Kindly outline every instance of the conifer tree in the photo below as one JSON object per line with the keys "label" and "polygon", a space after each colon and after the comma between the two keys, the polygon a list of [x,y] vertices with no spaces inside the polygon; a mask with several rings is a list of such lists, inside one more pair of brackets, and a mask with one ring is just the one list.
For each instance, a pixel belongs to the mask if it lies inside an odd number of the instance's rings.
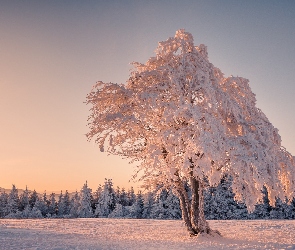
{"label": "conifer tree", "polygon": [[133,187],[131,187],[130,190],[129,189],[127,194],[128,200],[128,206],[131,206],[135,203],[136,199],[136,195],[135,195]]}
{"label": "conifer tree", "polygon": [[234,198],[234,194],[232,190],[232,179],[229,175],[224,175],[219,184],[215,187],[208,187],[205,193],[205,214],[207,219],[221,220],[236,219],[246,219],[248,215],[247,209],[244,203],[237,202]]}
{"label": "conifer tree", "polygon": [[146,219],[152,218],[151,215],[152,209],[154,205],[155,202],[154,197],[154,193],[150,191],[149,191],[146,196],[146,199],[144,201],[143,216],[142,217]]}
{"label": "conifer tree", "polygon": [[22,211],[28,206],[29,206],[29,197],[30,193],[27,188],[27,185],[26,188],[22,194],[20,196],[20,201],[19,210]]}
{"label": "conifer tree", "polygon": [[37,205],[35,204],[41,212],[42,216],[44,217],[48,214],[48,210],[50,203],[51,202],[47,199],[47,195],[45,190],[42,197],[39,201],[40,202],[36,202],[37,204]]}
{"label": "conifer tree", "polygon": [[100,183],[98,187],[96,190],[93,194],[93,198],[92,203],[93,201],[92,208],[94,212],[96,208],[96,204],[98,203],[98,200],[100,196],[102,191],[102,187]]}
{"label": "conifer tree", "polygon": [[83,186],[80,192],[80,205],[78,208],[78,217],[83,218],[89,218],[93,217],[93,214],[91,204],[91,193],[92,191],[89,187],[88,189],[87,180],[86,182]]}
{"label": "conifer tree", "polygon": [[105,183],[104,184],[103,189],[98,200],[98,202],[96,206],[95,215],[97,217],[108,217],[111,212],[115,209],[116,204],[116,200],[115,193],[113,188],[113,184],[111,179],[105,179]]}
{"label": "conifer tree", "polygon": [[58,199],[57,206],[57,213],[58,217],[63,217],[65,214],[65,208],[64,197],[62,191],[61,192]]}
{"label": "conifer tree", "polygon": [[269,219],[270,217],[270,213],[272,209],[272,207],[271,207],[267,189],[264,185],[261,191],[261,192],[263,195],[262,200],[261,200],[255,205],[255,209],[251,215],[249,216],[255,219]]}
{"label": "conifer tree", "polygon": [[144,200],[141,192],[140,190],[136,196],[135,208],[136,214],[136,218],[140,219],[143,218],[144,202]]}
{"label": "conifer tree", "polygon": [[291,205],[288,204],[289,202],[287,198],[283,201],[279,198],[277,198],[275,204],[275,205],[270,212],[270,218],[273,219],[291,219],[291,214],[292,212]]}
{"label": "conifer tree", "polygon": [[4,218],[7,214],[8,215],[6,208],[7,207],[8,195],[6,192],[2,192],[4,193],[0,193],[0,218]]}
{"label": "conifer tree", "polygon": [[70,216],[75,218],[78,217],[78,212],[80,204],[80,197],[78,192],[76,191],[74,195],[71,200]]}
{"label": "conifer tree", "polygon": [[168,208],[167,215],[167,219],[181,219],[181,210],[178,197],[173,193],[172,189],[170,189],[167,196],[166,200],[166,204]]}
{"label": "conifer tree", "polygon": [[63,195],[64,210],[64,215],[68,216],[70,213],[70,202],[71,204],[70,199],[70,197],[68,191],[69,190],[66,190],[64,196]]}
{"label": "conifer tree", "polygon": [[124,186],[121,190],[119,197],[118,203],[122,205],[123,206],[128,206],[129,204],[129,200],[126,192]]}
{"label": "conifer tree", "polygon": [[166,202],[166,201],[168,194],[167,190],[163,188],[162,188],[157,195],[151,211],[151,216],[152,218],[161,219],[168,219],[168,206]]}
{"label": "conifer tree", "polygon": [[14,184],[13,183],[10,193],[8,195],[6,207],[5,210],[7,211],[5,212],[7,215],[16,213],[18,211],[19,207],[19,200],[18,191]]}
{"label": "conifer tree", "polygon": [[48,216],[53,217],[55,217],[57,212],[57,204],[55,196],[55,193],[51,193],[49,197],[48,215]]}
{"label": "conifer tree", "polygon": [[38,194],[35,190],[30,194],[29,199],[29,203],[31,208],[32,208],[34,207],[36,202],[39,198]]}
{"label": "conifer tree", "polygon": [[48,214],[48,207],[46,202],[45,202],[43,198],[39,198],[41,199],[38,199],[35,203],[34,207],[33,206],[32,213],[34,213],[33,210],[34,209],[35,213],[37,209],[38,211],[39,209],[41,216],[42,217],[46,217],[46,214]]}

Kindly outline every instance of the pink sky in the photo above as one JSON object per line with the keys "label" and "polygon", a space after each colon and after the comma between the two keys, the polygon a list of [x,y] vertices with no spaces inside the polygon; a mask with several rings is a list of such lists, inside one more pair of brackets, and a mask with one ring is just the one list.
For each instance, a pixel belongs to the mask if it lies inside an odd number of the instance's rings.
{"label": "pink sky", "polygon": [[252,90],[257,95],[258,105],[279,130],[285,147],[290,153],[295,154],[295,119],[294,115],[295,77],[295,1],[219,1],[151,1],[146,2],[128,1],[62,1],[1,1],[0,14],[0,169],[0,187],[10,188],[12,183],[22,190],[27,184],[30,189],[40,191],[79,190],[87,179],[91,188],[95,189],[107,178],[112,178],[116,186],[135,187],[139,184],[128,182],[134,170],[126,160],[100,153],[97,146],[86,140],[88,108],[84,103],[86,95],[97,81],[125,82],[128,77],[130,67],[129,63],[133,61],[145,62],[153,54],[158,42],[174,35],[177,29],[184,28],[193,34],[196,45],[202,43],[207,44],[210,61],[227,75],[238,75],[249,79]]}

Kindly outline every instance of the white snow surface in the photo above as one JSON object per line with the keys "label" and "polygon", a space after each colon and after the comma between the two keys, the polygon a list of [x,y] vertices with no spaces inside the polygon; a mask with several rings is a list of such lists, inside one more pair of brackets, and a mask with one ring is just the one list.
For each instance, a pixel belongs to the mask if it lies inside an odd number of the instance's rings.
{"label": "white snow surface", "polygon": [[53,249],[57,250],[66,249],[153,249],[167,249],[171,250],[175,249],[179,250],[186,249],[295,249],[295,221],[285,220],[252,220],[244,221],[240,220],[222,221],[209,221],[210,226],[214,229],[218,229],[221,233],[222,237],[205,236],[189,237],[182,221],[162,220],[111,219],[105,219],[101,218],[94,219],[0,219],[0,250],[21,249]]}

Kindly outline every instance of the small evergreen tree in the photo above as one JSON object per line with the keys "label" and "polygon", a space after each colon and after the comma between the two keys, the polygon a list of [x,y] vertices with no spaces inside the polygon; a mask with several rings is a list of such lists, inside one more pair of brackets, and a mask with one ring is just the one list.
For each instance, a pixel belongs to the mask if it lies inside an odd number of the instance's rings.
{"label": "small evergreen tree", "polygon": [[91,204],[91,198],[92,198],[91,194],[92,190],[87,186],[87,180],[86,182],[83,186],[80,192],[80,205],[78,209],[78,217],[83,218],[89,218],[93,217],[93,214]]}
{"label": "small evergreen tree", "polygon": [[19,200],[18,191],[14,184],[13,184],[10,192],[7,199],[7,202],[5,210],[6,210],[5,212],[7,215],[16,213],[18,211],[19,205]]}
{"label": "small evergreen tree", "polygon": [[46,216],[51,217],[55,217],[57,212],[57,203],[55,197],[55,193],[51,193],[49,199],[50,202],[48,208],[48,215]]}
{"label": "small evergreen tree", "polygon": [[231,186],[232,184],[232,179],[229,175],[224,175],[219,184],[215,187],[207,187],[204,197],[205,211],[205,215],[207,219],[215,220],[242,219],[246,219],[248,215],[247,209],[246,205],[240,202],[238,203],[234,198],[235,194],[234,194]]}
{"label": "small evergreen tree", "polygon": [[255,209],[251,215],[250,216],[251,218],[256,219],[269,219],[270,217],[270,213],[272,209],[272,208],[270,205],[270,201],[268,195],[268,191],[266,187],[264,186],[263,185],[262,191],[263,197],[261,202],[255,205]]}
{"label": "small evergreen tree", "polygon": [[69,190],[66,190],[64,196],[63,195],[64,209],[64,213],[67,217],[70,213],[70,206],[71,202],[70,201],[70,197],[68,191]]}
{"label": "small evergreen tree", "polygon": [[123,206],[128,206],[129,204],[129,200],[127,194],[125,190],[125,188],[122,188],[120,193],[119,196],[118,203],[122,205]]}
{"label": "small evergreen tree", "polygon": [[31,209],[34,207],[36,202],[39,198],[38,194],[35,190],[30,194],[29,198],[29,202]]}
{"label": "small evergreen tree", "polygon": [[151,212],[151,217],[157,219],[166,219],[168,218],[167,211],[168,205],[167,207],[166,201],[168,194],[167,190],[165,189],[161,189],[159,193],[156,197],[155,202],[153,205]]}
{"label": "small evergreen tree", "polygon": [[36,205],[39,201],[40,200],[37,200],[34,207],[32,209],[30,213],[30,218],[43,218],[41,211],[40,211]]}
{"label": "small evergreen tree", "polygon": [[76,218],[78,217],[78,211],[80,204],[80,197],[78,192],[76,191],[74,195],[71,200],[70,211],[70,216]]}
{"label": "small evergreen tree", "polygon": [[136,214],[136,218],[141,219],[143,216],[144,204],[144,200],[141,192],[139,191],[137,195],[136,196],[135,208]]}
{"label": "small evergreen tree", "polygon": [[131,187],[130,190],[129,189],[127,194],[128,200],[128,206],[131,206],[135,203],[136,199],[136,195],[135,195],[133,187]]}
{"label": "small evergreen tree", "polygon": [[166,199],[167,213],[167,219],[181,219],[181,210],[179,200],[177,196],[172,192],[172,189],[170,189],[168,193],[168,195]]}
{"label": "small evergreen tree", "polygon": [[38,200],[40,201],[36,201],[35,205],[40,211],[43,217],[46,217],[47,213],[48,215],[48,210],[50,203],[50,202],[47,198],[46,192],[45,190],[41,199]]}
{"label": "small evergreen tree", "polygon": [[124,217],[140,219],[143,216],[144,202],[141,192],[139,192],[136,196],[134,203],[130,206],[126,206],[125,208],[129,211],[127,215]]}
{"label": "small evergreen tree", "polygon": [[57,206],[57,213],[58,217],[63,217],[65,214],[65,208],[64,197],[62,193],[62,190],[61,192],[58,199]]}
{"label": "small evergreen tree", "polygon": [[27,185],[26,188],[22,194],[20,196],[20,201],[19,210],[22,211],[28,206],[29,206],[29,197],[30,193],[27,188]]}
{"label": "small evergreen tree", "polygon": [[292,210],[291,205],[288,205],[289,202],[287,198],[286,198],[284,202],[279,198],[276,198],[275,205],[275,206],[270,212],[270,218],[273,219],[291,219],[292,217]]}
{"label": "small evergreen tree", "polygon": [[146,219],[152,218],[151,215],[152,209],[154,205],[155,202],[154,197],[154,193],[152,192],[148,192],[146,196],[146,199],[144,201],[143,216],[142,217]]}
{"label": "small evergreen tree", "polygon": [[8,195],[6,192],[4,192],[0,194],[0,218],[3,218],[8,215],[6,208],[7,207]]}
{"label": "small evergreen tree", "polygon": [[105,181],[103,189],[97,203],[95,212],[95,216],[98,217],[108,217],[111,212],[115,209],[116,201],[115,193],[113,189],[113,184],[111,179],[105,179]]}
{"label": "small evergreen tree", "polygon": [[[35,212],[35,210],[39,210],[41,214],[41,217],[45,217],[48,212],[48,208],[46,203],[45,203],[43,199],[38,199],[35,203],[34,208],[33,206],[32,213],[36,213]],[[40,217],[35,217],[38,218]],[[34,209],[34,212],[33,211]]]}
{"label": "small evergreen tree", "polygon": [[116,203],[115,208],[108,216],[108,218],[123,218],[128,217],[128,216],[130,212],[126,207],[121,205],[122,204]]}

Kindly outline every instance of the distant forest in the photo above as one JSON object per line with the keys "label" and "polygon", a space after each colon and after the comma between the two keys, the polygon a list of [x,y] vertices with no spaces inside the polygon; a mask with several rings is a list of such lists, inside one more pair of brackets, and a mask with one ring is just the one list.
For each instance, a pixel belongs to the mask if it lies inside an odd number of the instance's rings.
{"label": "distant forest", "polygon": [[[112,179],[105,179],[104,184],[98,186],[97,190],[93,192],[88,186],[86,181],[80,191],[70,194],[67,192],[58,194],[52,193],[48,195],[45,193],[41,195],[34,191],[25,190],[20,193],[14,184],[9,192],[2,189],[0,195],[0,218],[102,218],[125,218],[148,219],[181,219],[181,211],[178,198],[173,193],[171,189],[159,188],[155,190],[142,193],[140,190],[136,195],[133,189],[128,190],[118,187],[114,189]],[[235,201],[233,192],[231,186],[232,181],[230,177],[224,176],[217,187],[207,187],[204,195],[205,199],[205,217],[210,220],[251,219],[295,219],[295,197],[292,201],[276,199],[275,206],[270,205],[266,188],[262,189],[263,196],[263,200],[255,206],[255,210],[251,213],[248,212],[245,204]]]}

